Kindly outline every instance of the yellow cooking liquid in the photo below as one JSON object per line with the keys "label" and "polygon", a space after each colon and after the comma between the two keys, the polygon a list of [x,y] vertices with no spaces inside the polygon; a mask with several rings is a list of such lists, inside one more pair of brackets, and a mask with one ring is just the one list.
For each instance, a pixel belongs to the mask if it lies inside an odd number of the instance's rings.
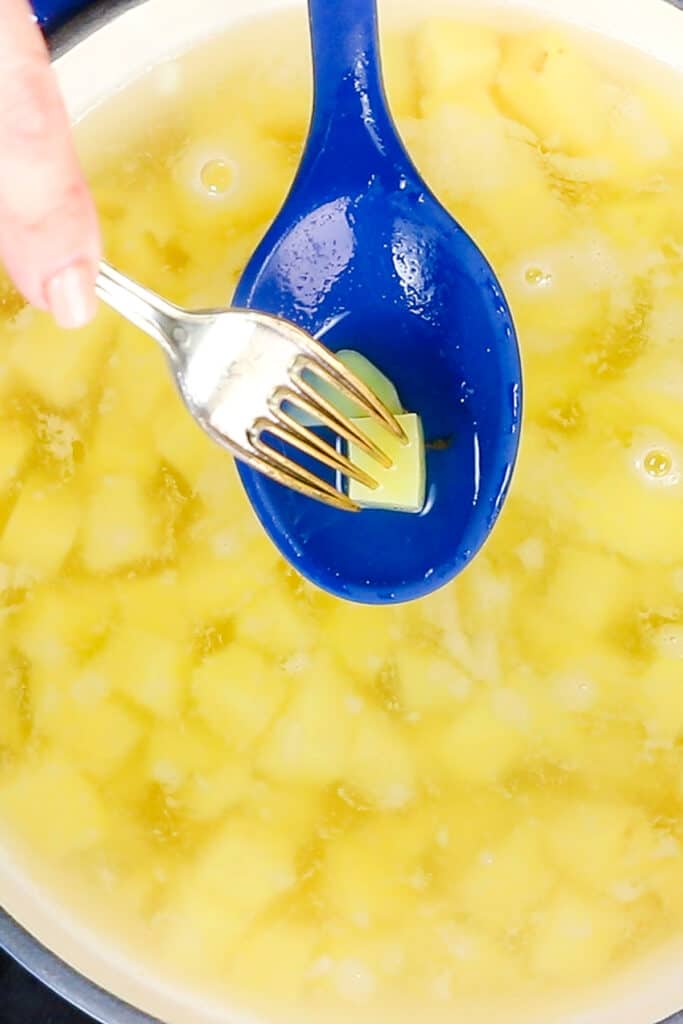
{"label": "yellow cooking liquid", "polygon": [[[592,46],[551,27],[500,30],[436,16],[386,36],[388,88],[404,138],[430,185],[485,249],[501,276],[519,327],[526,381],[526,423],[519,469],[501,521],[481,556],[452,586],[419,603],[393,608],[356,607],[315,591],[282,562],[252,516],[230,460],[187,416],[155,344],[104,308],[93,327],[62,334],[5,286],[2,292],[0,478],[0,822],[7,850],[80,921],[158,977],[247,1008],[272,1003],[271,1020],[298,1006],[296,1020],[319,1019],[324,1006],[367,1021],[472,1019],[463,1008],[544,998],[550,1022],[569,999],[640,961],[683,933],[683,135],[678,80],[663,84],[629,61],[605,62]],[[175,300],[195,307],[223,303],[287,190],[301,149],[310,103],[304,21],[284,20],[234,32],[208,50],[149,73],[128,104],[158,114],[108,142],[92,172],[110,261]]]}

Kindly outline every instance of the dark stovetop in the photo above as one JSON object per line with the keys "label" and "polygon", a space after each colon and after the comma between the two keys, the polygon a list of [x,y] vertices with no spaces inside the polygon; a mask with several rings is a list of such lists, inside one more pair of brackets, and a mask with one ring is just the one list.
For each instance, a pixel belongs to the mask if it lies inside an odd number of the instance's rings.
{"label": "dark stovetop", "polygon": [[53,994],[2,952],[0,950],[0,1024],[93,1024],[92,1020],[69,1006]]}

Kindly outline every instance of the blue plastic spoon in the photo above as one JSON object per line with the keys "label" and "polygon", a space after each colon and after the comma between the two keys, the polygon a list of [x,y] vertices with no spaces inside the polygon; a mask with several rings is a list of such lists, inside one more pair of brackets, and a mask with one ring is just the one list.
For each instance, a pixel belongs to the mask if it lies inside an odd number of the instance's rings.
{"label": "blue plastic spoon", "polygon": [[309,0],[315,91],[311,125],[301,164],[285,204],[245,269],[234,298],[234,305],[260,309],[292,320],[335,349],[358,349],[395,383],[405,409],[421,414],[427,445],[427,503],[419,515],[369,509],[356,514],[334,510],[287,489],[242,465],[239,472],[255,511],[278,548],[303,576],[337,596],[369,604],[413,600],[443,585],[465,567],[485,541],[501,509],[517,454],[521,408],[521,368],[513,322],[499,283],[481,252],[429,191],[404,148],[387,108],[381,76],[375,0]]}

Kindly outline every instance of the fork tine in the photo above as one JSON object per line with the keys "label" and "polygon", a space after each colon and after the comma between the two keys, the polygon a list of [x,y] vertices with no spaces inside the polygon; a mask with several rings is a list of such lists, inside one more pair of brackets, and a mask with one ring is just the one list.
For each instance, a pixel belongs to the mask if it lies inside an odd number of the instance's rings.
{"label": "fork tine", "polygon": [[299,383],[303,382],[303,372],[307,371],[317,376],[360,406],[368,415],[380,422],[395,436],[403,442],[407,442],[407,438],[403,429],[395,417],[384,405],[364,382],[354,374],[324,346],[319,343],[311,354],[302,354],[297,358],[292,372]]}
{"label": "fork tine", "polygon": [[348,511],[358,511],[359,507],[345,494],[271,446],[261,436],[263,431],[273,432],[271,420],[261,419],[254,424],[249,433],[250,441],[256,453],[242,456],[252,467],[264,473],[280,483],[341,510]]}
{"label": "fork tine", "polygon": [[347,440],[355,443],[385,468],[391,468],[393,462],[389,456],[357,426],[340,412],[329,402],[317,393],[315,388],[303,379],[298,382],[298,389],[283,387],[277,389],[273,396],[272,408],[277,409],[285,401],[304,411]]}
{"label": "fork tine", "polygon": [[353,463],[350,459],[312,431],[298,423],[280,408],[276,414],[280,423],[270,425],[268,429],[270,433],[314,458],[371,489],[375,489],[378,485],[376,480],[369,474]]}

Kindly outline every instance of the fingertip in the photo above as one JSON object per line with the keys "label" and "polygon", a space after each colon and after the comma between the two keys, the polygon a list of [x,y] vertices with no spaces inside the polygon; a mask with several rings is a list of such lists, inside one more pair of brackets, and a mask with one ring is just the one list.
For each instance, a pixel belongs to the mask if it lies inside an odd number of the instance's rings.
{"label": "fingertip", "polygon": [[78,260],[61,269],[50,278],[45,287],[45,294],[48,308],[59,327],[71,329],[83,327],[92,321],[97,311],[97,299],[95,289],[95,274],[91,265],[86,260]]}

